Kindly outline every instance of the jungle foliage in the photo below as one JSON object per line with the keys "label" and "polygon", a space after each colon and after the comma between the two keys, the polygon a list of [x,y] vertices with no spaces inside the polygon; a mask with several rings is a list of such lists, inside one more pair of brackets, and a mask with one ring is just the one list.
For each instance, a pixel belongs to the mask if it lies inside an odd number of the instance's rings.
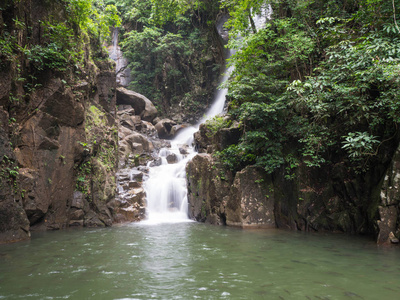
{"label": "jungle foliage", "polygon": [[[69,69],[78,69],[83,62],[85,44],[94,39],[100,46],[110,38],[110,26],[120,26],[120,20],[115,5],[106,5],[103,0],[75,0],[43,1],[43,10],[54,5],[57,9],[60,15],[51,14],[42,19],[36,20],[36,24],[28,24],[17,18],[10,20],[6,18],[10,11],[19,10],[23,2],[14,0],[15,1],[6,1],[0,5],[0,9],[3,13],[4,19],[0,24],[0,58],[3,65],[8,62],[27,61],[30,66],[31,77],[36,75],[36,73],[46,69],[63,72]],[[23,31],[29,32],[26,39],[21,38]]]}
{"label": "jungle foliage", "polygon": [[113,1],[121,12],[124,25],[121,29],[121,43],[123,51],[129,62],[132,81],[129,88],[142,94],[151,99],[162,114],[176,113],[176,108],[183,109],[186,114],[199,114],[212,98],[214,79],[218,77],[220,66],[217,60],[222,57],[214,31],[214,22],[219,9],[218,2],[210,0],[195,1],[155,0],[118,0]]}
{"label": "jungle foliage", "polygon": [[[27,61],[32,69],[29,79],[18,75],[16,81],[24,81],[27,91],[34,88],[35,73],[45,69],[60,71],[71,69],[78,71],[83,59],[83,48],[89,36],[105,42],[109,37],[109,28],[121,25],[118,13],[122,18],[121,34],[123,51],[129,60],[133,79],[130,88],[152,99],[163,114],[180,107],[188,108],[185,113],[199,112],[212,94],[212,82],[219,72],[218,58],[221,54],[215,35],[214,25],[219,12],[229,12],[230,18],[226,26],[230,27],[230,40],[228,47],[237,50],[229,62],[235,67],[226,85],[229,89],[229,116],[241,123],[242,137],[239,143],[230,146],[218,154],[221,162],[235,172],[248,165],[258,165],[270,173],[281,167],[295,168],[301,161],[313,168],[344,161],[352,170],[363,172],[373,163],[389,153],[398,139],[397,135],[400,112],[399,88],[400,84],[400,31],[397,23],[400,0],[185,0],[45,0],[44,5],[61,5],[61,13],[67,16],[67,23],[58,22],[56,17],[39,21],[42,34],[42,43],[33,43],[29,39],[23,44],[17,39],[20,28],[28,28],[27,32],[32,32],[31,24],[25,24],[23,20],[0,20],[0,55],[2,68],[10,61]],[[256,28],[255,16],[270,6],[271,17],[263,28]],[[7,10],[18,6],[19,1],[6,0],[0,6],[0,10],[6,15]],[[14,94],[9,99],[19,99]]]}
{"label": "jungle foliage", "polygon": [[229,10],[231,31],[241,37],[230,41],[229,47],[238,49],[231,61],[235,68],[228,83],[230,103],[229,115],[241,122],[243,130],[242,138],[238,144],[232,145],[218,154],[222,162],[233,171],[237,171],[247,165],[258,165],[270,173],[282,166],[296,167],[301,160],[312,168],[345,160],[350,169],[359,173],[367,170],[370,164],[385,154],[395,141],[400,113],[400,33],[397,23],[396,7],[400,12],[400,1],[362,0],[325,1],[319,0],[279,0],[265,1],[272,7],[272,16],[264,28],[258,30],[252,25],[254,16],[262,7],[264,0],[223,0],[223,5]]}

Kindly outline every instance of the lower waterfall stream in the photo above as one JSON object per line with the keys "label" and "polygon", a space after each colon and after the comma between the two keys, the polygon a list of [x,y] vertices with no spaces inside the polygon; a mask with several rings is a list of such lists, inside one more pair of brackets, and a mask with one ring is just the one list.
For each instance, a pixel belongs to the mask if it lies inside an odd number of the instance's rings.
{"label": "lower waterfall stream", "polygon": [[[193,145],[193,135],[198,129],[201,124],[223,112],[224,108],[227,89],[221,89],[216,92],[214,103],[197,125],[182,129],[172,141],[170,148],[162,148],[159,153],[159,157],[161,160],[161,165],[150,167],[149,176],[144,185],[146,191],[147,205],[147,218],[144,222],[148,224],[161,223],[172,223],[188,221],[187,207],[188,203],[187,198],[186,175],[186,164],[196,154]],[[232,67],[229,67],[222,77],[221,83],[224,83],[228,78]]]}
{"label": "lower waterfall stream", "polygon": [[[160,150],[159,156],[161,160],[161,166],[150,167],[149,177],[145,183],[146,196],[147,200],[147,219],[143,222],[150,223],[159,223],[184,221],[188,219],[187,212],[187,201],[186,174],[185,170],[186,164],[194,154],[192,147],[187,147],[187,154],[181,154],[179,148],[183,146],[180,140],[178,141],[174,140],[171,144],[171,148],[164,148]],[[167,161],[170,157],[177,162],[170,165]]]}

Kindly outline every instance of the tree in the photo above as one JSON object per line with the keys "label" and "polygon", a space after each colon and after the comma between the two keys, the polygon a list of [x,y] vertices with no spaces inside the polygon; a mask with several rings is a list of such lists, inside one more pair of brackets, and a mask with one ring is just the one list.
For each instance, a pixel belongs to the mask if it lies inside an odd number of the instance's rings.
{"label": "tree", "polygon": [[[351,167],[358,171],[366,170],[371,162],[382,154],[397,130],[399,112],[399,100],[398,96],[400,47],[399,33],[393,17],[393,7],[391,1],[271,1],[274,13],[266,28],[254,33],[250,28],[246,12],[259,8],[259,1],[229,1],[225,2],[232,16],[231,27],[242,37],[229,45],[239,50],[231,59],[235,69],[228,84],[230,100],[230,115],[242,123],[243,135],[240,143],[220,152],[220,158],[228,165],[239,169],[248,164],[256,164],[271,172],[283,165],[288,165],[294,156],[311,166],[318,166],[347,158],[352,162]],[[234,165],[232,161],[242,161]],[[398,6],[400,1],[394,1]]]}
{"label": "tree", "polygon": [[[145,95],[153,101],[161,113],[167,114],[181,108],[185,110],[187,114],[200,114],[211,97],[213,90],[207,88],[213,85],[218,73],[210,75],[208,69],[213,68],[219,71],[219,65],[215,65],[219,53],[215,46],[215,39],[213,27],[215,17],[218,11],[217,3],[208,0],[198,1],[180,1],[172,0],[168,1],[150,0],[145,1],[131,0],[120,0],[115,3],[125,14],[124,27],[128,29],[123,34],[121,43],[123,51],[129,62],[132,78],[129,88]],[[209,82],[203,83],[207,77]]]}

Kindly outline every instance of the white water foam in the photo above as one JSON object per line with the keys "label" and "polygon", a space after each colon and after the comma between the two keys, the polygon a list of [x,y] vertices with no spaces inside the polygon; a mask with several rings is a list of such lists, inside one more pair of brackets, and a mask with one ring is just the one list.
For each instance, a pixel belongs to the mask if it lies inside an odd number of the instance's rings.
{"label": "white water foam", "polygon": [[264,28],[269,19],[270,21],[273,11],[271,5],[267,3],[263,3],[260,8],[260,9],[259,13],[258,13],[253,16],[253,20],[257,31]]}
{"label": "white water foam", "polygon": [[[171,142],[171,147],[161,149],[159,155],[161,159],[161,166],[150,167],[149,176],[144,185],[147,201],[147,219],[141,223],[145,224],[152,224],[169,223],[186,222],[191,221],[188,217],[188,207],[186,177],[186,165],[196,154],[193,143],[193,135],[199,128],[200,124],[211,118],[223,113],[227,89],[220,89],[216,94],[214,102],[205,115],[198,124],[181,130]],[[229,68],[222,77],[221,83],[225,82],[228,78],[232,68]],[[176,163],[168,163],[167,158],[176,158]]]}
{"label": "white water foam", "polygon": [[122,52],[120,46],[118,46],[118,28],[114,28],[113,30],[112,37],[112,43],[111,50],[109,47],[109,57],[116,62],[116,82],[122,86],[128,86],[128,85],[130,81],[130,72],[128,67],[128,60],[124,57]]}

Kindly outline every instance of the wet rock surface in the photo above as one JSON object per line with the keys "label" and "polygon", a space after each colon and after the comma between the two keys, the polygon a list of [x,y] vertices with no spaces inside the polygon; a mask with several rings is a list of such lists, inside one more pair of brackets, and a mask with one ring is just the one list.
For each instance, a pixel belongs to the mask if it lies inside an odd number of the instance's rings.
{"label": "wet rock surface", "polygon": [[163,119],[161,120],[157,120],[157,122],[155,122],[155,129],[157,130],[158,136],[159,138],[164,139],[171,139],[175,137],[181,130],[191,125],[187,124],[183,124],[183,125],[178,124],[174,121],[169,119]]}
{"label": "wet rock surface", "polygon": [[[116,175],[117,186],[115,198],[109,206],[111,210],[116,223],[138,221],[143,220],[146,216],[146,195],[143,182],[148,178],[149,167],[160,166],[163,160],[158,155],[158,151],[162,148],[167,148],[171,146],[170,142],[159,138],[159,132],[156,127],[148,121],[142,119],[141,114],[131,104],[118,105],[118,120],[119,126],[118,132],[119,142],[118,146],[119,164],[119,169]],[[175,163],[177,159],[176,155],[171,154],[167,159],[169,163]],[[164,124],[159,119],[157,124]],[[172,131],[172,124],[170,128]]]}
{"label": "wet rock surface", "polygon": [[173,129],[176,124],[177,123],[169,119],[162,119],[157,122],[155,126],[156,129],[160,138],[169,138],[173,137],[174,133],[174,131]]}
{"label": "wet rock surface", "polygon": [[131,169],[121,169],[116,173],[117,181],[117,194],[113,203],[112,207],[114,218],[114,222],[120,223],[121,222],[126,222],[139,221],[145,218],[145,211],[146,205],[145,198],[145,194],[143,186],[143,178],[147,175],[147,170],[139,171],[136,167]]}
{"label": "wet rock surface", "polygon": [[116,191],[116,197],[110,206],[116,223],[139,221],[145,218],[145,211],[146,205],[143,184],[143,180],[147,177],[148,170],[146,166],[148,162],[153,160],[153,153],[155,149],[152,141],[157,139],[157,132],[152,124],[149,122],[142,120],[141,116],[136,114],[137,111],[130,105],[119,105],[117,114],[119,126],[118,134],[119,138],[118,150],[119,164],[119,169],[116,175],[117,186]]}
{"label": "wet rock surface", "polygon": [[[118,114],[117,112],[119,126],[118,127],[118,133],[119,141],[118,145],[119,159],[119,167],[123,168],[127,166],[131,166],[146,165],[147,161],[152,160],[152,155],[155,149],[153,144],[153,140],[157,139],[157,132],[152,124],[146,121],[142,121],[140,116],[135,115],[135,110],[129,105],[124,105],[123,107],[119,107]],[[126,120],[132,121],[127,124]]]}
{"label": "wet rock surface", "polygon": [[173,164],[177,162],[178,160],[178,158],[176,154],[172,153],[171,153],[167,155],[166,159],[169,164]]}

